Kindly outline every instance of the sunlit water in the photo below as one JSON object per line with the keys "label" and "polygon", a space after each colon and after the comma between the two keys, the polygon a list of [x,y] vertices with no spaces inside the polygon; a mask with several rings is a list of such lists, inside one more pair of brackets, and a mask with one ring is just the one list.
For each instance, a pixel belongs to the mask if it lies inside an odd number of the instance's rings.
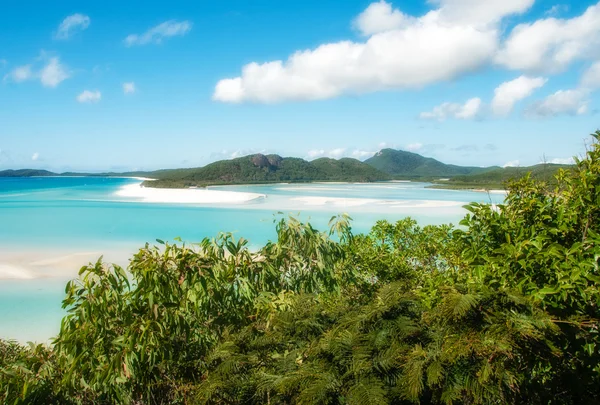
{"label": "sunlit water", "polygon": [[30,340],[45,341],[58,332],[63,311],[60,307],[66,280],[74,276],[81,266],[101,255],[110,261],[127,265],[127,257],[146,242],[153,242],[157,239],[172,240],[177,237],[194,243],[223,231],[246,237],[252,246],[258,246],[275,237],[274,220],[286,215],[297,215],[324,230],[332,215],[345,212],[352,216],[353,232],[367,232],[377,219],[394,221],[410,215],[422,224],[458,223],[465,213],[463,205],[473,201],[499,203],[504,199],[502,194],[427,189],[424,183],[391,182],[371,184],[290,184],[214,187],[218,190],[258,193],[265,196],[244,203],[192,204],[145,203],[135,198],[124,198],[115,194],[122,187],[140,182],[134,179],[75,177],[71,178],[0,178],[0,337],[26,341]]}

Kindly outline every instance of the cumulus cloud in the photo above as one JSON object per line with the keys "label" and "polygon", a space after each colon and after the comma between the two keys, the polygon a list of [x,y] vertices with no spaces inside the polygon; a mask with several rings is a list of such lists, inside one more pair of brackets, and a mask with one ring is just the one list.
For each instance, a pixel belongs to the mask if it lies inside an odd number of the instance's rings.
{"label": "cumulus cloud", "polygon": [[574,159],[571,157],[567,158],[554,158],[546,161],[538,162],[541,163],[559,164],[562,165],[571,165],[575,163]]}
{"label": "cumulus cloud", "polygon": [[152,28],[141,34],[132,34],[127,36],[124,41],[126,46],[153,44],[160,44],[165,39],[172,37],[185,35],[192,29],[192,23],[189,21],[184,21],[168,20]]}
{"label": "cumulus cloud", "polygon": [[441,121],[443,121],[449,118],[462,119],[471,119],[475,118],[480,114],[482,107],[482,100],[479,98],[471,98],[463,104],[446,102],[436,107],[430,112],[422,112],[419,117],[422,119],[431,119]]}
{"label": "cumulus cloud", "polygon": [[596,89],[600,88],[600,61],[596,62],[587,69],[582,76],[581,81],[581,86],[585,88]]}
{"label": "cumulus cloud", "polygon": [[40,155],[38,152],[37,152],[33,153],[33,154],[31,158],[32,161],[37,161],[39,159]]}
{"label": "cumulus cloud", "polygon": [[70,77],[70,73],[66,67],[61,63],[58,57],[53,57],[48,59],[42,67],[34,70],[31,64],[16,67],[4,77],[4,81],[18,83],[34,79],[39,79],[41,84],[45,87],[49,87],[53,88],[58,86],[63,81]]}
{"label": "cumulus cloud", "polygon": [[542,100],[532,104],[526,111],[526,115],[532,117],[550,117],[564,114],[571,115],[581,115],[587,113],[589,100],[588,98],[589,92],[584,89],[575,89],[571,90],[560,90]]}
{"label": "cumulus cloud", "polygon": [[546,83],[547,79],[540,77],[530,77],[522,75],[516,79],[502,83],[495,89],[491,107],[495,115],[508,115],[512,110],[516,102],[530,96],[533,92],[535,90],[541,87]]}
{"label": "cumulus cloud", "polygon": [[135,84],[134,82],[127,82],[122,84],[124,94],[131,94],[135,93],[136,89]]}
{"label": "cumulus cloud", "polygon": [[483,66],[492,60],[497,50],[499,38],[498,24],[504,16],[525,12],[532,4],[534,0],[436,0],[437,8],[420,17],[407,16],[384,1],[371,4],[354,22],[355,26],[368,37],[365,42],[343,41],[325,44],[313,49],[296,51],[286,61],[278,60],[262,63],[253,62],[244,66],[240,76],[221,80],[216,84],[213,100],[233,103],[248,102],[271,103],[298,100],[315,100],[332,98],[345,94],[357,94],[390,89],[416,88],[436,82],[451,80]]}
{"label": "cumulus cloud", "polygon": [[19,66],[14,69],[4,76],[4,81],[7,82],[11,81],[12,82],[19,83],[33,78],[33,73],[30,65],[22,65],[24,66]]}
{"label": "cumulus cloud", "polygon": [[519,167],[520,165],[520,161],[518,160],[513,160],[506,163],[502,166],[503,168],[512,167]]}
{"label": "cumulus cloud", "polygon": [[84,90],[83,92],[79,94],[76,98],[78,102],[83,103],[95,103],[101,100],[101,92],[97,90],[95,91]]}
{"label": "cumulus cloud", "polygon": [[597,57],[600,43],[600,3],[589,7],[582,15],[567,19],[559,19],[551,17],[538,20],[534,22],[520,24],[513,29],[496,58],[496,62],[506,67],[519,70],[557,72],[563,70],[574,61]]}
{"label": "cumulus cloud", "polygon": [[90,24],[90,18],[86,15],[77,13],[67,17],[61,22],[55,35],[55,39],[65,40],[71,37],[75,33],[87,29]]}
{"label": "cumulus cloud", "polygon": [[59,57],[53,57],[49,59],[47,64],[43,67],[39,73],[40,81],[44,87],[51,87],[53,88],[57,86],[63,81],[70,77],[70,74],[66,67],[60,63]]}
{"label": "cumulus cloud", "polygon": [[368,150],[355,149],[341,148],[335,148],[330,150],[320,149],[314,149],[307,152],[306,157],[309,160],[325,157],[336,159],[347,157],[351,157],[359,160],[363,160],[373,156],[376,152]]}
{"label": "cumulus cloud", "polygon": [[359,160],[363,160],[371,157],[375,155],[376,151],[354,149],[352,152],[351,157],[352,157]]}
{"label": "cumulus cloud", "polygon": [[401,28],[411,22],[411,18],[400,11],[392,8],[392,5],[383,0],[371,4],[354,20],[354,25],[362,34],[367,36],[395,29]]}

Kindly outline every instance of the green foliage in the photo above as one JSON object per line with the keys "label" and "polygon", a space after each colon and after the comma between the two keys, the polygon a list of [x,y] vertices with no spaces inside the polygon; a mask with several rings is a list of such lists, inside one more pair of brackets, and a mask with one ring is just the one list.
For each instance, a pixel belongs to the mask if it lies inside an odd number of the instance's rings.
{"label": "green foliage", "polygon": [[475,188],[498,189],[504,189],[507,182],[516,181],[528,175],[539,182],[544,182],[552,186],[557,185],[556,176],[561,169],[568,170],[574,168],[568,165],[548,164],[544,163],[528,167],[518,167],[492,168],[483,172],[466,175],[455,176],[451,178],[446,182],[435,184],[442,188]]}
{"label": "green foliage", "polygon": [[44,404],[66,404],[71,403],[61,392],[59,369],[56,363],[56,354],[48,348],[41,345],[30,345],[25,347],[11,341],[0,340],[0,402],[7,405]]}
{"label": "green foliage", "polygon": [[449,225],[420,227],[411,219],[377,222],[368,235],[352,235],[349,216],[332,217],[329,232],[323,233],[293,218],[276,222],[278,239],[256,250],[248,250],[248,242],[225,233],[195,245],[160,243],[158,247],[144,246],[125,269],[98,262],[81,268],[80,277],[67,285],[64,306],[68,311],[53,347],[23,347],[11,342],[0,342],[0,399],[7,404],[45,403],[78,404],[411,404],[600,404],[600,286],[600,145],[597,141],[572,171],[559,170],[552,184],[527,176],[508,185],[509,193],[504,205],[470,204],[459,229]]}

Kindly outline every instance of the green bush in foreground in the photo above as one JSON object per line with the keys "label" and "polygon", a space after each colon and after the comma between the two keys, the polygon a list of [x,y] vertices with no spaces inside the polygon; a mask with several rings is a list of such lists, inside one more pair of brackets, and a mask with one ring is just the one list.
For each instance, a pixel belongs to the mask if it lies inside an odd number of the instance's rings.
{"label": "green bush in foreground", "polygon": [[79,279],[68,283],[64,303],[67,313],[53,347],[23,347],[11,342],[0,342],[0,401],[10,404],[377,404],[585,404],[600,403],[600,289],[600,148],[597,141],[572,172],[559,172],[552,186],[527,177],[511,184],[505,204],[498,206],[471,204],[460,229],[445,225],[421,227],[408,218],[393,224],[380,220],[367,235],[352,235],[348,217],[334,217],[326,234],[293,219],[277,223],[278,240],[251,252],[246,241],[224,234],[194,246],[165,244],[158,248],[147,245],[134,256],[127,270],[100,262],[82,268]]}

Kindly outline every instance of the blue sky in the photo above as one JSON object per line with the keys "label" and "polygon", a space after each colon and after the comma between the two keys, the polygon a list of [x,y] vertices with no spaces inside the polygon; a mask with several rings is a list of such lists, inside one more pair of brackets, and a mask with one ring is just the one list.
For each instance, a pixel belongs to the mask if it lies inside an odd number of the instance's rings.
{"label": "blue sky", "polygon": [[6,2],[0,17],[0,169],[30,167],[58,170],[122,170],[201,166],[215,160],[259,152],[311,158],[321,156],[366,158],[383,147],[411,150],[450,163],[469,165],[530,165],[545,160],[561,162],[583,152],[590,133],[598,128],[600,73],[600,5],[592,1],[528,0],[411,0],[388,2],[314,0],[294,1],[259,0],[251,1],[112,2]]}

